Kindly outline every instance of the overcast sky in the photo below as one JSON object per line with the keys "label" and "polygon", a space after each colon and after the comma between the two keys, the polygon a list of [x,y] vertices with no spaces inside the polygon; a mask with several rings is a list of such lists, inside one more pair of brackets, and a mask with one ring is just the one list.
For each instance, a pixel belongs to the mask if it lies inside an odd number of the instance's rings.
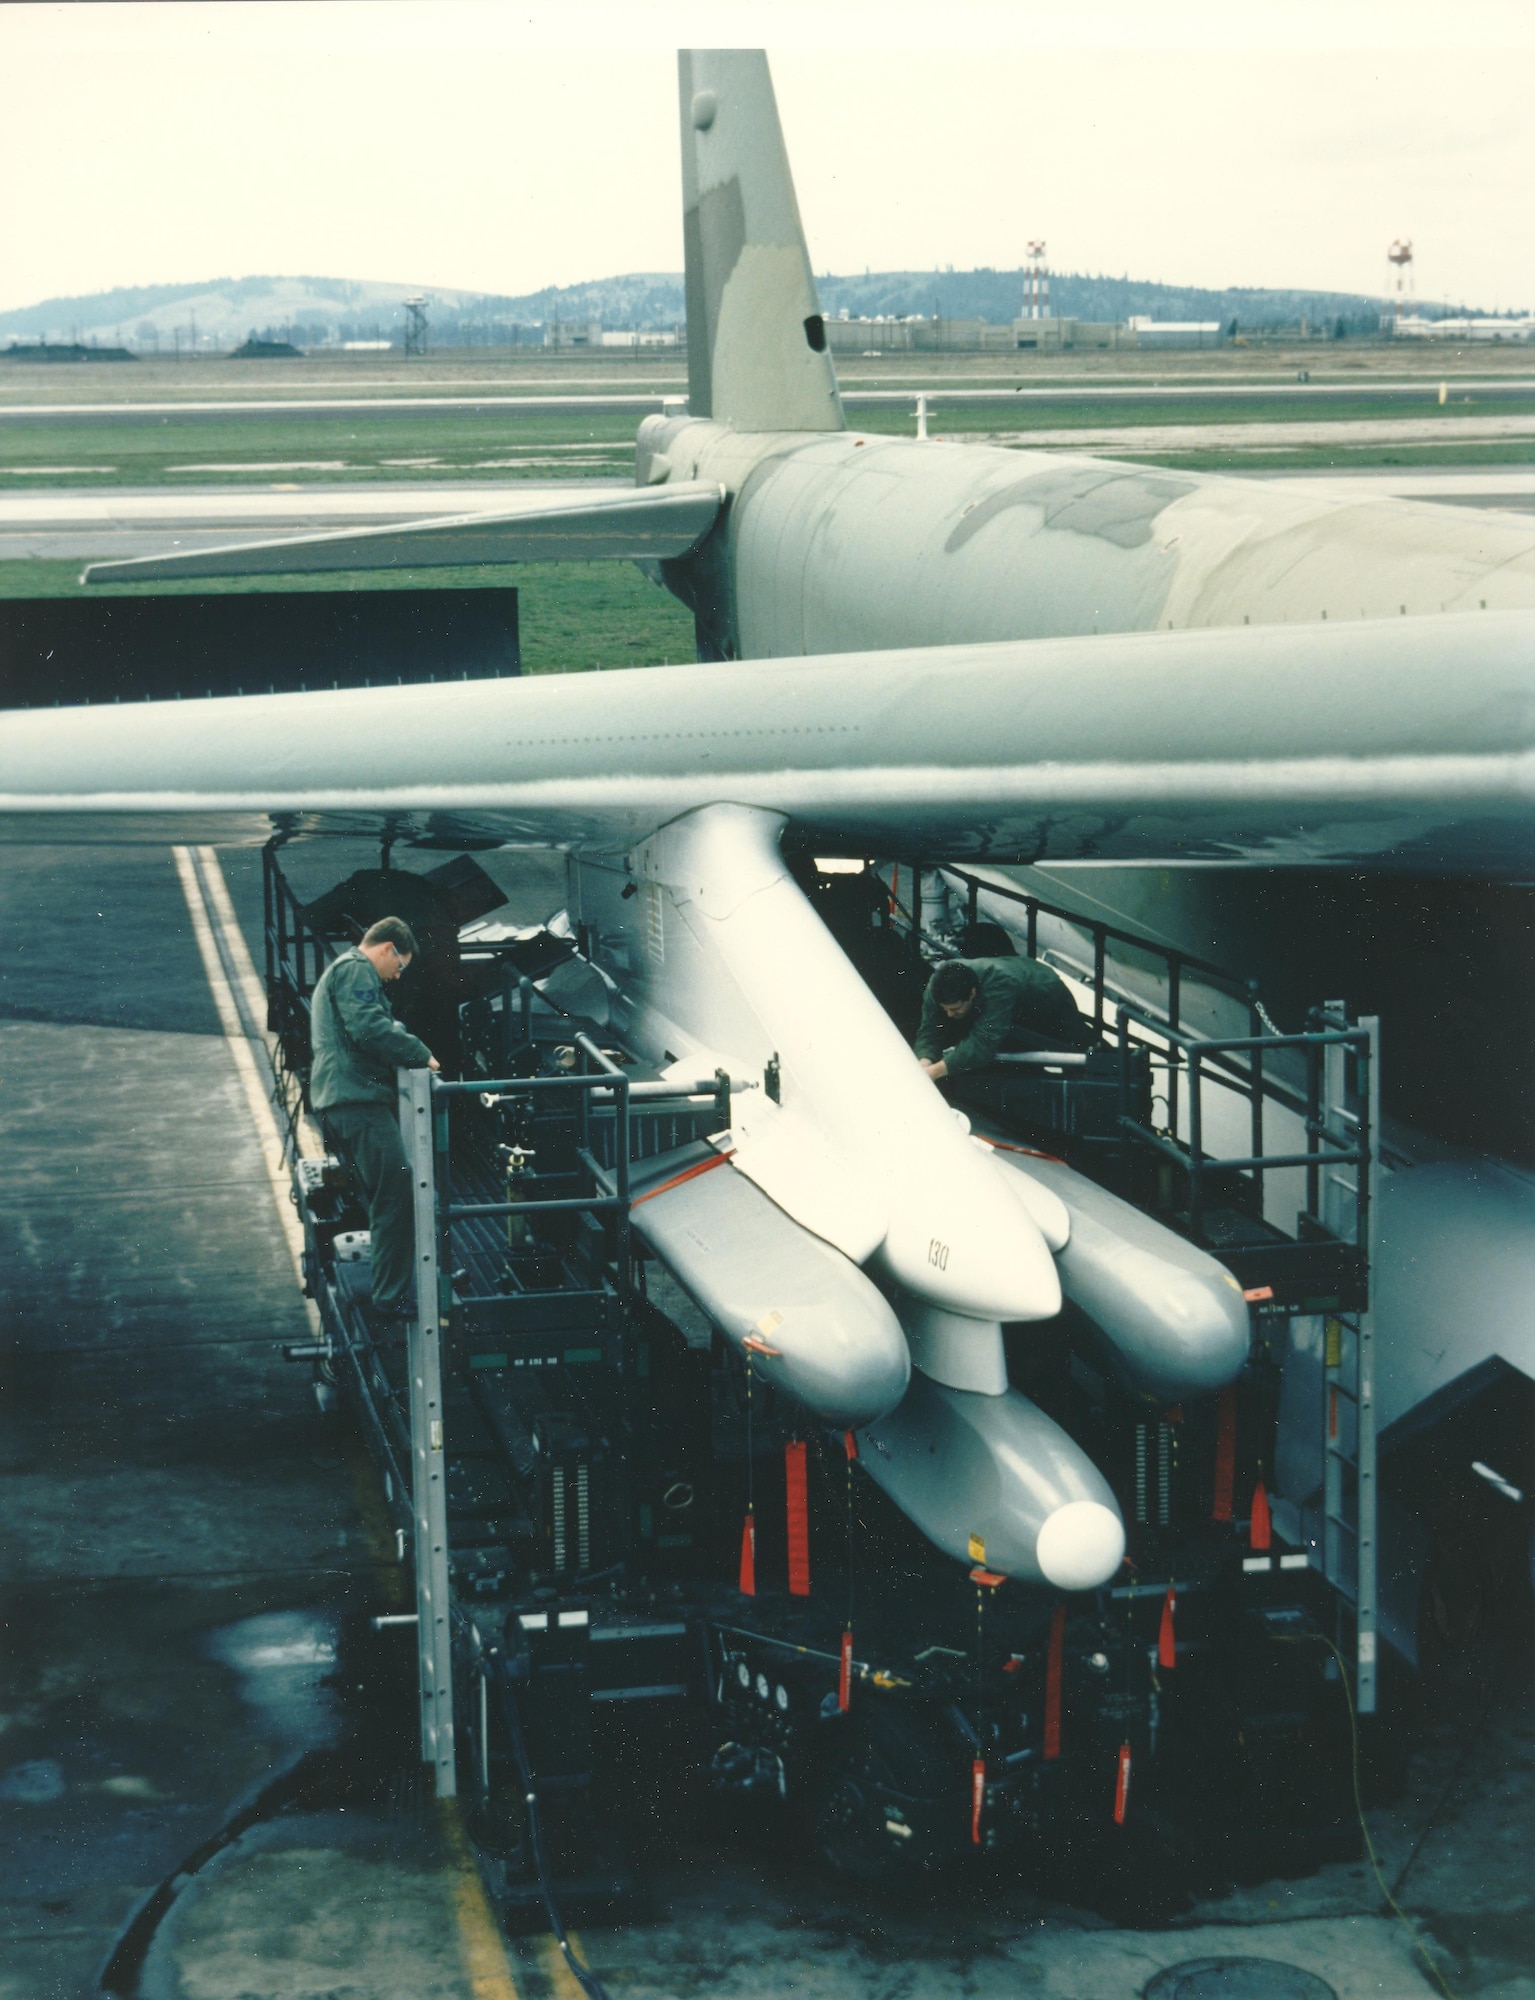
{"label": "overcast sky", "polygon": [[673,51],[680,42],[768,46],[816,270],[1018,266],[1028,236],[1044,235],[1053,267],[1182,282],[1383,290],[1387,242],[1412,236],[1421,299],[1535,307],[1535,9],[1525,0],[1312,0],[1066,4],[1016,0],[676,4],[674,0],[261,0],[261,4],[0,5],[0,309],[111,287],[258,273],[345,276],[506,293],[681,263]]}

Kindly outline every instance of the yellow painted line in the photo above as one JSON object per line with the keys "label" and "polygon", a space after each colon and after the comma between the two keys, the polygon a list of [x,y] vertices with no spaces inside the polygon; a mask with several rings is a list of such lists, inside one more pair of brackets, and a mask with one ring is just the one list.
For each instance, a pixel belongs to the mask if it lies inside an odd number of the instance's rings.
{"label": "yellow painted line", "polygon": [[[555,1939],[547,1935],[539,1938],[536,1953],[538,1966],[550,1994],[556,2000],[585,2000],[584,1990],[575,1976]],[[567,1935],[573,1951],[581,1952],[580,1940],[575,1932],[568,1930]]]}
{"label": "yellow painted line", "polygon": [[438,1800],[439,1817],[444,1839],[456,1869],[453,1897],[460,1955],[469,1980],[471,2000],[521,2000],[504,1940],[488,1900],[456,1799]]}
{"label": "yellow painted line", "polygon": [[[265,1000],[243,941],[214,850],[177,847],[173,856],[215,1006],[256,1131],[284,1236],[298,1272],[304,1237],[291,1203],[281,1135],[214,937],[218,926],[254,1020],[263,1019]],[[453,1900],[460,1955],[468,1978],[471,2000],[521,2000],[505,1942],[491,1909],[456,1800],[438,1801],[443,1836],[454,1871]],[[352,1458],[353,1484],[369,1541],[387,1550],[391,1539],[379,1494],[361,1475],[367,1462],[359,1450]],[[393,1577],[391,1595],[397,1603],[404,1597],[400,1579]],[[570,1989],[580,1996],[579,1986],[562,1965]]]}

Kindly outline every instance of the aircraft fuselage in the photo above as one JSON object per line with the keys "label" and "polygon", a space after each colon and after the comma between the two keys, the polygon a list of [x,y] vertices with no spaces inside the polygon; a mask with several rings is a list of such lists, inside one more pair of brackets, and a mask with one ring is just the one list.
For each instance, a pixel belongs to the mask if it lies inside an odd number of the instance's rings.
{"label": "aircraft fuselage", "polygon": [[667,584],[696,610],[701,658],[755,658],[1188,627],[1318,622],[1535,606],[1535,532],[1521,520],[1279,482],[1200,475],[1068,455],[834,432],[823,434],[743,432],[703,419],[653,417],[639,428],[636,477],[643,486],[702,480],[723,486],[730,500],[717,526],[693,554],[661,566]]}

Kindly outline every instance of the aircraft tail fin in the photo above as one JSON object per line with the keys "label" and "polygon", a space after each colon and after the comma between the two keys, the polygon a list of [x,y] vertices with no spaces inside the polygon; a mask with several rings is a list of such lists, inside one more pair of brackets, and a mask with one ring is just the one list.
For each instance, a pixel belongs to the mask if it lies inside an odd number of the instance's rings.
{"label": "aircraft tail fin", "polygon": [[694,50],[679,54],[690,411],[743,430],[839,431],[846,429],[765,55],[757,50]]}

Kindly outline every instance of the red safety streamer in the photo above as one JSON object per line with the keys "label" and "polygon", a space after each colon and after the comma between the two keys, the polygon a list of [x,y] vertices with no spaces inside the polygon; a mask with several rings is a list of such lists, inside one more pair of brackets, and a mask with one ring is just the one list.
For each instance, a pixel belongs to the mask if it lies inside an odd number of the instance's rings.
{"label": "red safety streamer", "polygon": [[1043,1759],[1048,1760],[1058,1759],[1061,1754],[1062,1690],[1066,1606],[1062,1603],[1057,1605],[1052,1617],[1047,1654],[1043,1744]]}
{"label": "red safety streamer", "polygon": [[849,1429],[844,1432],[844,1447],[846,1459],[850,1463],[857,1461],[859,1454],[856,1437],[853,1430]]}
{"label": "red safety streamer", "polygon": [[1254,1490],[1250,1513],[1250,1546],[1256,1550],[1268,1550],[1271,1546],[1271,1520],[1270,1507],[1263,1481],[1260,1475]]}
{"label": "red safety streamer", "polygon": [[807,1597],[810,1593],[810,1584],[806,1445],[804,1441],[789,1441],[785,1448],[789,1592],[793,1595]]}
{"label": "red safety streamer", "polygon": [[1217,1404],[1217,1431],[1212,1518],[1221,1522],[1231,1522],[1234,1517],[1234,1481],[1237,1407],[1234,1386],[1228,1385],[1219,1392]]}
{"label": "red safety streamer", "polygon": [[729,1152],[722,1152],[691,1166],[637,1197],[630,1204],[631,1210],[703,1174],[729,1162],[730,1156]]}
{"label": "red safety streamer", "polygon": [[740,1562],[739,1589],[742,1594],[752,1596],[756,1595],[755,1572],[755,1527],[754,1512],[748,1507],[743,1526]]}
{"label": "red safety streamer", "polygon": [[1176,1599],[1176,1589],[1170,1584],[1164,1597],[1158,1637],[1158,1666],[1163,1669],[1173,1669],[1176,1665],[1176,1647],[1174,1618]]}
{"label": "red safety streamer", "polygon": [[850,1696],[853,1650],[853,1635],[851,1629],[846,1629],[842,1636],[840,1657],[838,1691],[838,1706],[840,1711],[846,1712],[850,1704]]}
{"label": "red safety streamer", "polygon": [[972,1767],[972,1823],[971,1834],[972,1844],[981,1845],[981,1821],[985,1798],[986,1765],[984,1759],[975,1758]]}
{"label": "red safety streamer", "polygon": [[1117,1774],[1114,1801],[1114,1820],[1117,1825],[1123,1825],[1126,1820],[1130,1787],[1132,1758],[1130,1745],[1127,1741],[1121,1745],[1118,1755]]}

